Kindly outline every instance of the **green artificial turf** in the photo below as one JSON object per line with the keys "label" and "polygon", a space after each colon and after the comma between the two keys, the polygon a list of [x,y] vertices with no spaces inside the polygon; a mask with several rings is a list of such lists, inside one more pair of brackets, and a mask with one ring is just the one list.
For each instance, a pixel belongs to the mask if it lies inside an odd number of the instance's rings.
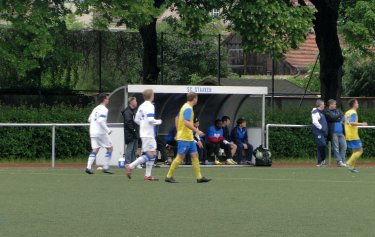
{"label": "green artificial turf", "polygon": [[[320,236],[374,236],[375,204],[375,167],[361,168],[359,174],[350,174],[345,168],[318,168],[314,167],[276,168],[258,168],[202,168],[202,174],[214,179],[211,183],[198,184],[194,181],[192,168],[181,168],[176,171],[175,178],[180,183],[174,184],[166,183],[162,180],[158,182],[143,181],[144,170],[135,170],[132,180],[128,180],[123,170],[115,169],[116,175],[106,175],[97,171],[95,175],[87,175],[80,169],[54,169],[16,168],[0,169],[0,236],[7,237],[20,236],[37,237],[69,236],[92,237],[122,236],[137,237],[160,236],[164,237],[175,236],[258,236],[283,236],[287,237]],[[154,168],[153,174],[162,179],[168,170],[164,168]]]}

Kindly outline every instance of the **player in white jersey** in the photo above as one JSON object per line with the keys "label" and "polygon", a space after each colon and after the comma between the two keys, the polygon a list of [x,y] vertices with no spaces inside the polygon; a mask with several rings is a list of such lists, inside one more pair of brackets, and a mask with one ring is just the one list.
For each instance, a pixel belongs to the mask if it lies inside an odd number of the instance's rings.
{"label": "player in white jersey", "polygon": [[133,162],[125,166],[127,173],[128,178],[131,179],[131,171],[136,167],[141,164],[146,163],[146,172],[143,180],[154,181],[159,180],[155,178],[151,175],[152,168],[156,158],[157,154],[157,145],[155,137],[155,126],[160,125],[163,121],[155,119],[155,108],[152,103],[154,99],[154,93],[152,89],[148,89],[143,92],[143,95],[145,102],[140,105],[136,114],[135,118],[135,122],[140,125],[140,135],[142,142],[142,149],[143,155],[138,158]]}
{"label": "player in white jersey", "polygon": [[103,172],[109,174],[114,174],[109,168],[109,164],[112,154],[113,149],[112,142],[109,136],[112,131],[108,128],[107,124],[107,120],[108,112],[107,106],[109,103],[109,98],[107,94],[102,93],[98,95],[99,106],[95,107],[89,117],[88,121],[90,124],[90,135],[91,141],[92,151],[89,156],[87,166],[85,172],[89,174],[94,174],[92,170],[92,166],[98,152],[101,147],[106,148],[107,150],[105,157],[103,168]]}

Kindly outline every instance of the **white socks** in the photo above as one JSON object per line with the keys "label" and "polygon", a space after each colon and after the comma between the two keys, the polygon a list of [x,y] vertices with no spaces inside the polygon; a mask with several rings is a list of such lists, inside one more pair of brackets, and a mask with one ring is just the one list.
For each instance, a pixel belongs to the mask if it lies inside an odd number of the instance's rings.
{"label": "white socks", "polygon": [[96,158],[96,154],[95,152],[91,152],[89,156],[87,165],[87,169],[90,169],[91,171],[92,167],[92,166]]}
{"label": "white socks", "polygon": [[107,151],[105,155],[103,169],[108,169],[109,167],[110,159],[111,161],[112,152]]}
{"label": "white socks", "polygon": [[129,165],[131,169],[133,169],[137,167],[139,165],[146,162],[148,160],[146,156],[147,155],[144,155],[139,157]]}
{"label": "white socks", "polygon": [[147,161],[146,164],[146,169],[145,176],[151,176],[152,166],[153,168],[154,161]]}

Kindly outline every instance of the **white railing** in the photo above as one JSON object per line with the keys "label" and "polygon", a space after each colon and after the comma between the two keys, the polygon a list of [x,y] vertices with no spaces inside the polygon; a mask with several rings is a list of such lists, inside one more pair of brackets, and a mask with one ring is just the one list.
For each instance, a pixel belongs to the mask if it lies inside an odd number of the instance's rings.
{"label": "white railing", "polygon": [[[35,124],[29,123],[0,123],[0,127],[51,127],[52,129],[51,151],[51,167],[55,169],[55,149],[56,145],[55,143],[56,131],[56,127],[86,127],[90,125],[89,123],[73,123],[69,124],[57,123],[33,123]],[[111,127],[123,127],[123,123],[109,123],[108,126]]]}
{"label": "white railing", "polygon": [[[267,124],[266,127],[266,138],[265,145],[266,143],[266,148],[269,149],[269,131],[271,127],[288,128],[310,128],[313,126],[311,125],[304,125],[286,124]],[[358,126],[358,128],[365,129],[374,129],[375,127],[375,126]],[[331,147],[329,143],[328,147],[329,151],[329,164],[331,160]]]}

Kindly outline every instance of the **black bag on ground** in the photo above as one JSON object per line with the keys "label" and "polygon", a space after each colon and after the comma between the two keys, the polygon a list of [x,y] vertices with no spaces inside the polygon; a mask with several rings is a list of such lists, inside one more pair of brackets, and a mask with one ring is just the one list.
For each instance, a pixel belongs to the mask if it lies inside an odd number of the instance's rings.
{"label": "black bag on ground", "polygon": [[259,146],[253,151],[253,155],[254,155],[256,159],[255,160],[255,166],[272,166],[271,152],[267,149],[266,149],[261,146]]}

